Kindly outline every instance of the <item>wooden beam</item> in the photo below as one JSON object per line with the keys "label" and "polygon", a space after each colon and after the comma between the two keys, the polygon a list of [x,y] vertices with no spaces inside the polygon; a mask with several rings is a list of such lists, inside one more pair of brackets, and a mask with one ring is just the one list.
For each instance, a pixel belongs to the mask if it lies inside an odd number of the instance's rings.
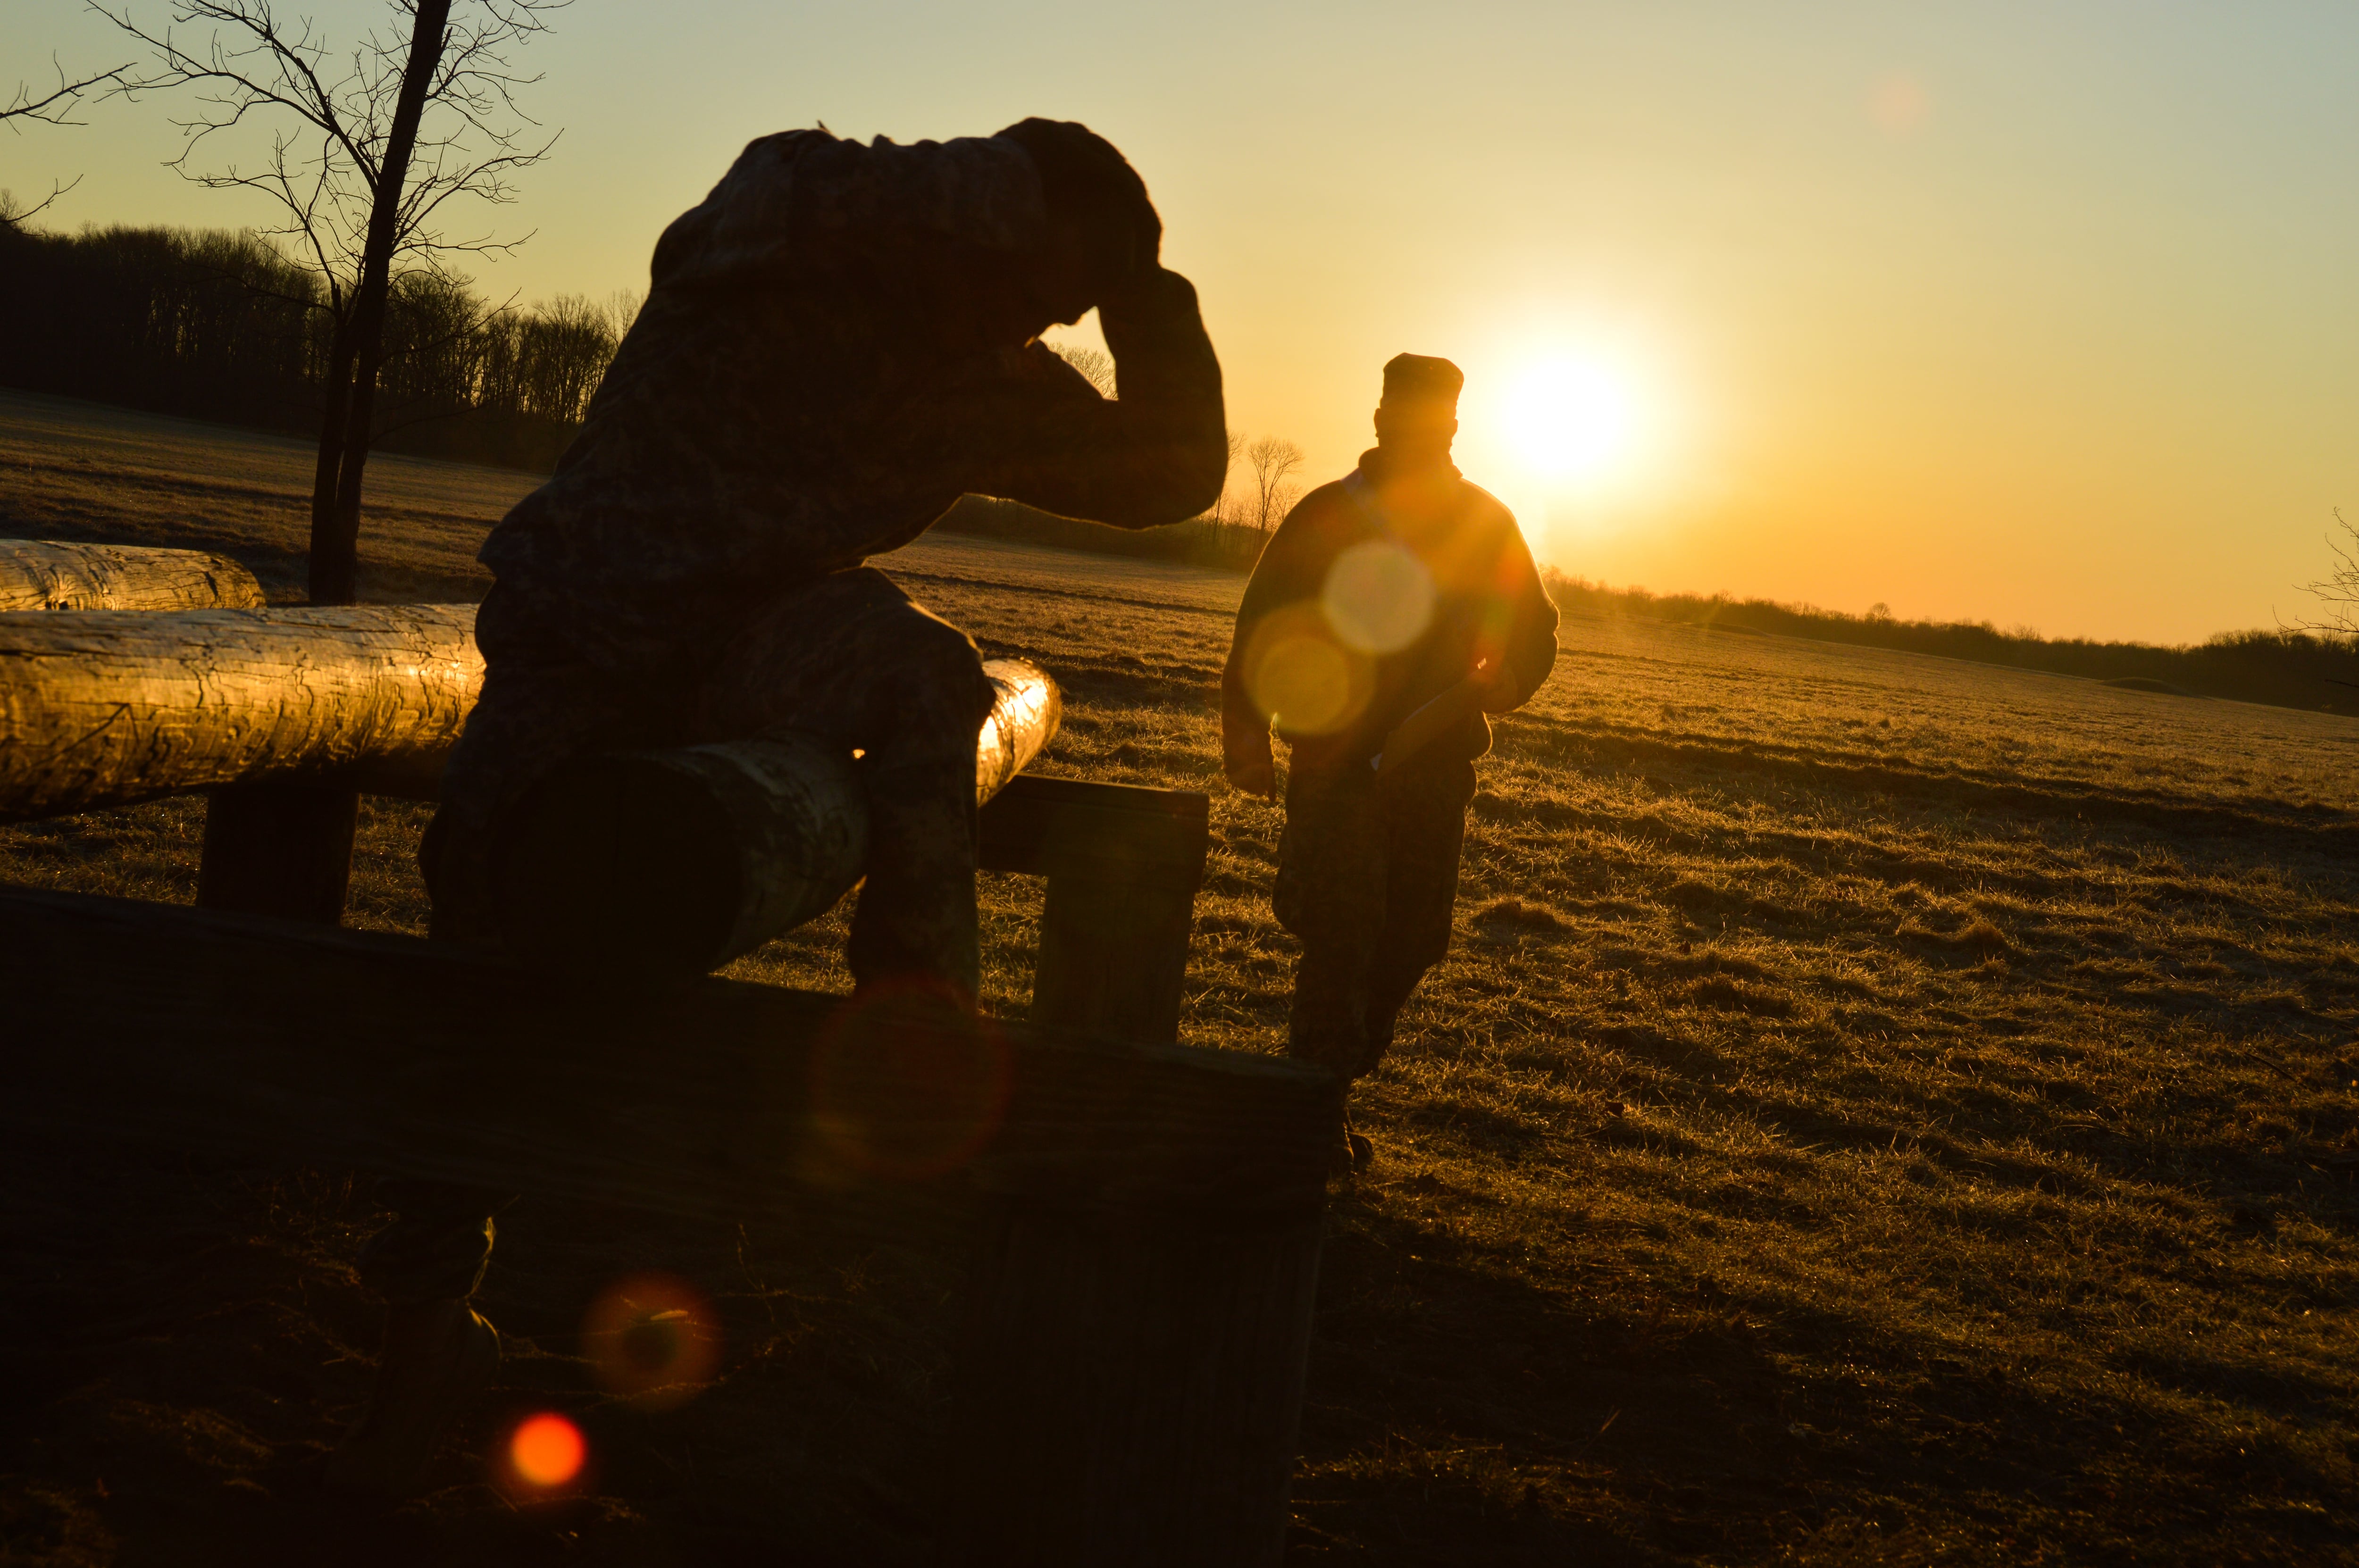
{"label": "wooden beam", "polygon": [[0,1122],[125,1132],[291,1162],[343,1164],[718,1218],[798,1206],[798,1194],[852,1206],[940,1207],[983,1190],[1082,1205],[1242,1215],[1299,1215],[1319,1210],[1339,1091],[1331,1076],[1278,1058],[1068,1037],[1012,1023],[965,1032],[937,1021],[863,1019],[839,997],[707,979],[664,994],[592,991],[458,946],[128,901],[0,889],[0,993],[9,997],[9,1028],[0,1032]]}
{"label": "wooden beam", "polygon": [[245,567],[224,557],[203,551],[0,538],[0,612],[28,611],[62,611],[103,610],[160,611],[219,608],[258,608],[267,602],[259,583]]}

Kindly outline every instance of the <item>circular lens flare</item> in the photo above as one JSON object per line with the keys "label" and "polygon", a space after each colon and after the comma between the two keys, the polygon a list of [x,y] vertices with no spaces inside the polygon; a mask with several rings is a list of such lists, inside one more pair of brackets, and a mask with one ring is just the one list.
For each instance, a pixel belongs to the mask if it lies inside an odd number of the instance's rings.
{"label": "circular lens flare", "polygon": [[669,1408],[684,1402],[711,1379],[719,1361],[721,1336],[717,1319],[708,1302],[687,1282],[666,1275],[648,1274],[624,1279],[602,1292],[584,1317],[582,1346],[603,1385],[645,1408]]}
{"label": "circular lens flare", "polygon": [[1261,620],[1245,651],[1244,668],[1247,693],[1258,710],[1268,717],[1282,733],[1291,736],[1329,735],[1343,730],[1363,713],[1373,693],[1375,665],[1370,657],[1344,644],[1330,626],[1322,601],[1302,600],[1274,611]]}
{"label": "circular lens flare", "polygon": [[991,1019],[977,1013],[942,984],[913,980],[864,987],[832,1015],[811,1057],[811,1113],[816,1134],[812,1153],[830,1162],[810,1170],[814,1179],[824,1179],[831,1170],[917,1181],[943,1174],[965,1165],[987,1147],[1000,1130],[1013,1086],[1010,1046]]}
{"label": "circular lens flare", "polygon": [[1327,623],[1341,643],[1360,654],[1376,655],[1396,653],[1411,645],[1431,622],[1437,596],[1433,577],[1412,551],[1390,540],[1371,540],[1343,550],[1330,568],[1321,600]]}
{"label": "circular lens flare", "polygon": [[565,1487],[580,1476],[587,1458],[587,1445],[582,1433],[569,1419],[554,1412],[542,1412],[528,1417],[513,1431],[508,1446],[508,1460],[515,1476],[527,1487],[546,1490]]}

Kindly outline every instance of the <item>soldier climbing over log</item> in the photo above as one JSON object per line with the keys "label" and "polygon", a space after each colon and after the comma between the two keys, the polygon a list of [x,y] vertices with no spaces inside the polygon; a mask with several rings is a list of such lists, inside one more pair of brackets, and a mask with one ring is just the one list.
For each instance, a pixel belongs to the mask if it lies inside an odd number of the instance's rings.
{"label": "soldier climbing over log", "polygon": [[[1220,371],[1188,280],[1158,265],[1160,222],[1137,175],[1114,147],[1079,124],[1030,118],[992,135],[905,146],[798,130],[754,141],[705,200],[669,226],[655,248],[650,294],[555,474],[495,527],[480,557],[497,579],[476,622],[485,685],[443,779],[443,805],[421,850],[440,936],[488,941],[502,818],[568,762],[604,750],[704,743],[792,728],[857,752],[871,845],[846,956],[860,993],[913,989],[972,1009],[979,979],[975,880],[975,736],[993,697],[970,639],[913,602],[866,558],[909,542],[966,492],[1009,497],[1062,514],[1140,529],[1186,519],[1216,500],[1227,464]],[[389,1303],[385,1354],[372,1406],[331,1463],[339,1485],[391,1494],[413,1485],[450,1422],[488,1383],[498,1337],[469,1304],[490,1251],[498,1193],[412,1183],[386,1184],[398,1218],[365,1249],[362,1272]],[[1117,367],[1119,400],[1106,399],[1038,338],[1095,309]]]}
{"label": "soldier climbing over log", "polygon": [[[1377,443],[1349,477],[1314,491],[1287,516],[1263,554],[1242,600],[1223,684],[1225,773],[1241,791],[1276,795],[1272,728],[1290,747],[1274,910],[1302,944],[1289,1026],[1289,1052],[1353,1081],[1373,1072],[1390,1045],[1400,1008],[1449,945],[1466,809],[1475,793],[1474,763],[1492,745],[1487,714],[1506,713],[1526,703],[1553,668],[1557,619],[1512,514],[1451,463],[1462,373],[1448,360],[1404,353],[1386,363],[1375,423]],[[1340,1170],[1364,1168],[1374,1151],[1344,1118],[1333,1158]]]}

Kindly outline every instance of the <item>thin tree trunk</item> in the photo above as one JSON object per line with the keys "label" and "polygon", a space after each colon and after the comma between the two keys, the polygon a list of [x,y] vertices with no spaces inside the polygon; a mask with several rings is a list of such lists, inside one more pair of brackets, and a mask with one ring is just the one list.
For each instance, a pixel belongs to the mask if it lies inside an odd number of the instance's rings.
{"label": "thin tree trunk", "polygon": [[353,363],[353,317],[349,303],[332,300],[334,326],[323,390],[324,405],[313,492],[307,569],[309,595],[312,603],[349,602],[349,592],[342,600],[330,596],[337,584],[350,583],[356,575],[349,565],[339,572],[330,566],[338,558],[335,501],[348,419]]}
{"label": "thin tree trunk", "polygon": [[375,187],[361,274],[352,309],[352,347],[356,363],[351,381],[332,511],[325,541],[315,541],[310,574],[315,603],[352,603],[357,591],[357,540],[362,481],[371,438],[375,381],[383,361],[383,338],[392,257],[397,243],[401,196],[429,86],[441,51],[451,0],[419,0],[411,47]]}

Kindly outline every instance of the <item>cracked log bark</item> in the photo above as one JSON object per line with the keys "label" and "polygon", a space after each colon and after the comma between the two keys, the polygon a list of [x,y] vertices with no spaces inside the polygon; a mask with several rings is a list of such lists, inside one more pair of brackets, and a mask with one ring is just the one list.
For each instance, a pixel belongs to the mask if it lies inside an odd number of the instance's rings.
{"label": "cracked log bark", "polygon": [[159,611],[222,608],[259,608],[266,602],[262,589],[248,569],[225,557],[201,551],[0,538],[0,611],[60,611],[110,610]]}
{"label": "cracked log bark", "polygon": [[483,665],[473,641],[473,606],[355,606],[154,613],[104,611],[0,617],[0,821],[20,821],[245,784],[329,785],[432,799],[443,762],[480,687]]}
{"label": "cracked log bark", "polygon": [[344,906],[360,789],[430,796],[483,677],[469,606],[391,606],[186,611],[91,611],[0,618],[0,821],[41,816],[210,790],[197,902],[208,908],[338,925]]}

